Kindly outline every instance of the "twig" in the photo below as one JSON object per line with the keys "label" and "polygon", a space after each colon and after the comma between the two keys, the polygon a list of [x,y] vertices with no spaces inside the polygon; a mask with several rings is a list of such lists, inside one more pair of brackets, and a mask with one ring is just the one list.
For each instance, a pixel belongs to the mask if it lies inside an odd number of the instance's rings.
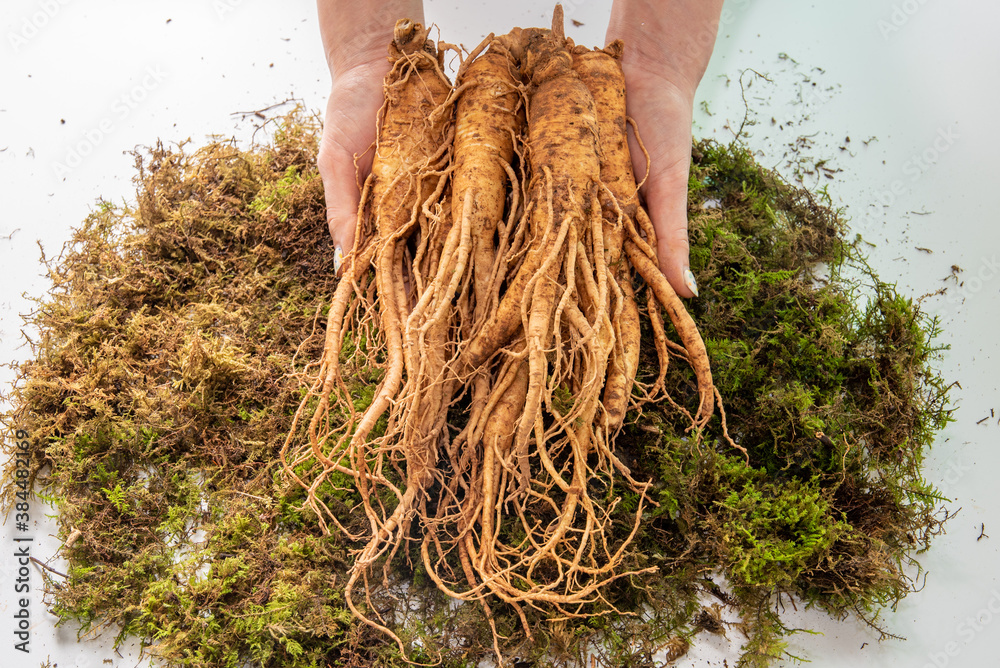
{"label": "twig", "polygon": [[745,94],[746,88],[743,83],[743,77],[748,72],[752,72],[760,78],[771,83],[771,79],[750,67],[742,72],[739,79],[741,90],[741,95],[745,108],[745,114],[738,131],[735,134],[733,142],[738,141],[748,121],[749,115],[749,105],[746,99]]}
{"label": "twig", "polygon": [[65,574],[49,566],[43,562],[31,555],[30,559],[32,562],[44,569],[54,574],[62,577],[68,579],[68,575]]}
{"label": "twig", "polygon": [[245,117],[246,116],[253,115],[263,119],[267,118],[266,117],[263,112],[294,102],[300,102],[299,98],[290,98],[285,100],[256,110],[246,111],[237,111],[230,114],[232,116],[240,115]]}

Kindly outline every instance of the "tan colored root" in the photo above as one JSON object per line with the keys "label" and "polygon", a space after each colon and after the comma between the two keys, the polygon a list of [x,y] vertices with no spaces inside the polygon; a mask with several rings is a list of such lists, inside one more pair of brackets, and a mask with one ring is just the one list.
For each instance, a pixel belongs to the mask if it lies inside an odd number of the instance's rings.
{"label": "tan colored root", "polygon": [[[439,58],[423,27],[404,19],[398,23],[390,54],[393,65],[385,84],[386,102],[380,114],[380,129],[372,169],[359,212],[358,243],[331,305],[324,355],[319,376],[296,414],[296,424],[306,416],[306,406],[318,396],[320,402],[310,417],[305,445],[293,446],[294,429],[282,450],[282,461],[291,478],[307,488],[307,504],[316,511],[325,530],[327,518],[337,520],[317,495],[320,485],[335,471],[352,477],[371,529],[367,544],[358,552],[345,591],[346,603],[359,618],[400,641],[389,629],[361,613],[352,597],[353,588],[379,558],[393,555],[409,532],[409,526],[424,501],[423,492],[434,478],[438,439],[444,425],[441,408],[451,400],[441,389],[452,319],[449,309],[457,284],[440,278],[451,271],[461,274],[471,248],[469,223],[453,225],[450,213],[439,206],[450,174],[453,104],[448,101],[453,89],[441,71]],[[354,401],[342,377],[340,357],[348,328],[378,334],[365,355],[357,352],[353,364],[369,367],[384,353],[383,376],[370,405],[360,414],[355,414]],[[397,467],[401,458],[406,468],[404,488],[394,485],[383,470],[386,465]],[[399,500],[391,514],[378,501],[380,489],[386,489]],[[389,420],[385,436],[371,437],[378,421]],[[372,300],[368,270],[373,269],[376,300]],[[304,477],[294,470],[302,466],[308,467]],[[401,438],[395,432],[397,425],[404,426]],[[422,347],[433,351],[432,355],[420,354]],[[414,258],[411,246],[423,251]]]}
{"label": "tan colored root", "polygon": [[[493,241],[504,218],[508,188],[516,194],[520,184],[510,166],[515,154],[514,144],[523,124],[523,109],[519,77],[520,40],[513,34],[497,38],[489,36],[463,65],[457,82],[462,91],[457,104],[452,210],[469,203],[472,250],[472,307],[460,327],[469,332],[479,329],[495,308],[495,285],[504,277],[495,271],[498,257]],[[489,378],[481,372],[472,381],[470,422],[477,422],[489,392]],[[453,458],[457,478],[465,473],[468,458]],[[488,47],[488,51],[475,58],[475,53]]]}
{"label": "tan colored root", "polygon": [[518,41],[510,36],[498,39],[491,38],[481,46],[489,45],[489,50],[473,60],[463,70],[457,83],[464,88],[457,102],[456,117],[452,210],[454,219],[458,219],[468,191],[473,193],[471,216],[474,262],[482,270],[474,272],[475,319],[485,317],[490,307],[490,276],[495,258],[494,237],[499,223],[504,220],[509,165],[514,157],[514,140],[520,125],[521,96],[517,62]]}
{"label": "tan colored root", "polygon": [[[594,101],[570,68],[572,61],[562,42],[546,31],[528,33],[526,60],[534,65],[528,110],[531,183],[525,225],[526,255],[494,317],[480,328],[463,355],[480,365],[522,332],[525,350],[515,350],[497,380],[483,413],[484,428],[472,427],[469,439],[481,452],[480,485],[472,484],[465,503],[477,512],[463,514],[479,523],[467,526],[462,535],[479,583],[464,592],[450,585],[438,574],[438,584],[452,595],[468,600],[491,593],[507,603],[564,608],[603,600],[600,588],[627,573],[616,572],[631,538],[610,546],[610,509],[601,509],[590,497],[593,476],[600,474],[610,482],[614,469],[641,493],[647,487],[634,481],[610,450],[608,430],[594,420],[601,408],[608,364],[616,339],[611,317],[624,311],[624,294],[609,267],[600,202],[601,182]],[[499,531],[505,509],[513,507],[526,538],[519,545],[505,545]],[[571,406],[559,406],[554,397],[569,390],[574,395]],[[548,507],[552,520],[538,521],[535,506]],[[574,109],[573,123],[566,123],[565,109]],[[621,221],[615,249],[621,253]]]}
{"label": "tan colored root", "polygon": [[666,310],[688,354],[688,361],[695,373],[697,381],[700,400],[693,424],[697,430],[703,429],[711,418],[714,411],[715,390],[711,374],[708,355],[699,331],[677,295],[652,259],[640,250],[632,239],[625,241],[624,247],[627,255],[633,266],[652,289],[657,300]]}
{"label": "tan colored root", "polygon": [[[705,426],[713,413],[715,392],[711,377],[707,352],[695,325],[683,305],[656,266],[654,252],[636,233],[637,226],[643,230],[649,242],[655,244],[655,233],[646,213],[639,204],[637,184],[633,173],[626,132],[625,83],[620,64],[622,44],[616,41],[603,50],[574,49],[574,68],[598,102],[598,120],[601,132],[601,177],[625,225],[613,226],[619,244],[626,249],[629,261],[647,283],[656,299],[649,302],[649,315],[653,324],[655,344],[660,361],[660,371],[651,391],[654,396],[662,389],[669,358],[668,348],[673,346],[659,320],[658,303],[665,308],[683,344],[683,352],[695,372],[698,382],[700,401],[693,425],[699,430]],[[623,341],[637,342],[638,335],[631,322],[620,327]],[[613,401],[606,406],[609,417],[621,413],[621,398],[616,394],[611,394]],[[613,212],[604,214],[608,222],[615,216]],[[635,252],[640,246],[645,253],[639,255]],[[627,364],[624,358],[620,367],[625,368]],[[615,385],[621,382],[615,375]],[[619,285],[626,283],[624,276]]]}
{"label": "tan colored root", "polygon": [[[631,387],[638,370],[641,334],[640,317],[629,272],[625,270],[616,275],[616,284],[620,290],[620,308],[616,309],[615,325],[615,340],[608,372],[608,377],[602,401],[607,419],[607,428],[610,433],[616,432],[623,422],[630,402]],[[661,365],[660,373],[665,376],[666,368]]]}
{"label": "tan colored root", "polygon": [[609,49],[617,49],[612,56],[602,51],[577,47],[573,49],[573,68],[593,97],[596,106],[601,166],[602,196],[606,265],[611,269],[612,299],[609,308],[613,314],[614,332],[608,375],[603,398],[605,428],[613,434],[621,425],[630,402],[631,386],[637,370],[640,332],[638,309],[635,304],[629,267],[622,259],[622,245],[624,237],[624,218],[633,216],[638,202],[625,133],[624,82],[617,59],[620,54],[620,43],[616,42]]}

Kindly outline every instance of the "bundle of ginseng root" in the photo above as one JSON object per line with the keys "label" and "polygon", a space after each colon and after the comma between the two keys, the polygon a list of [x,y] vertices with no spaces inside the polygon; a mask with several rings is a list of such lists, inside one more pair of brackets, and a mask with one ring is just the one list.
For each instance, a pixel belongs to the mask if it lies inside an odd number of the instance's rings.
{"label": "bundle of ginseng root", "polygon": [[[640,523],[648,489],[614,453],[613,442],[630,404],[664,400],[688,415],[692,438],[697,438],[715,411],[716,398],[706,350],[695,324],[657,266],[654,229],[639,202],[626,137],[625,91],[618,42],[600,51],[576,47],[563,34],[561,9],[557,7],[552,29],[516,29],[506,36],[490,37],[462,62],[454,87],[442,71],[443,58],[421,25],[403,19],[396,24],[372,170],[364,185],[354,249],[348,258],[328,315],[325,350],[281,454],[286,473],[307,489],[307,502],[322,522],[363,541],[346,586],[346,600],[356,615],[397,639],[371,603],[363,613],[353,600],[359,583],[368,591],[372,567],[383,558],[386,570],[402,545],[416,541],[427,572],[441,590],[458,599],[480,601],[490,616],[489,600],[511,604],[530,636],[524,605],[572,616],[608,603],[601,589],[629,573],[622,559]],[[324,490],[343,479],[351,481],[367,519],[367,533],[353,536],[330,508]],[[697,380],[698,405],[685,408],[671,398],[662,381],[671,355],[690,364]],[[647,385],[636,384],[642,312],[649,314],[660,365],[659,378]],[[347,371],[379,368],[382,374],[373,395],[359,396]],[[616,483],[640,500],[632,512],[621,512]],[[632,283],[636,273],[649,293],[641,313]],[[660,308],[667,313],[680,342],[668,338]],[[449,424],[449,409],[463,406],[463,424]]]}

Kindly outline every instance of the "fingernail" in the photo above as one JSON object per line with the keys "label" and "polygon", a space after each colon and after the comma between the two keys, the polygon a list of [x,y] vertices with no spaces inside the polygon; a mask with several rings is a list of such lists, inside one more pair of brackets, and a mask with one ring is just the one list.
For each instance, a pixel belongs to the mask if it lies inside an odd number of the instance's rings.
{"label": "fingernail", "polygon": [[684,270],[684,282],[688,289],[693,293],[695,297],[699,296],[698,289],[695,277],[689,268]]}
{"label": "fingernail", "polygon": [[334,263],[334,270],[335,274],[339,274],[341,268],[343,264],[343,260],[344,256],[341,246],[337,245],[335,248],[333,261]]}

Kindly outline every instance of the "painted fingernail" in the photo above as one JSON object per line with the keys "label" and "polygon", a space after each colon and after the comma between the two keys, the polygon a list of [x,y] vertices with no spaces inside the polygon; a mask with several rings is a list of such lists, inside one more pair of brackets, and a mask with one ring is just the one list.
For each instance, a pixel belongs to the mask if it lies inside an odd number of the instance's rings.
{"label": "painted fingernail", "polygon": [[688,288],[694,295],[696,298],[699,294],[698,289],[695,277],[690,269],[685,269],[684,274],[684,283]]}
{"label": "painted fingernail", "polygon": [[343,260],[344,256],[341,246],[337,245],[335,248],[333,261],[334,263],[334,270],[335,274],[339,274],[341,268],[343,264]]}

